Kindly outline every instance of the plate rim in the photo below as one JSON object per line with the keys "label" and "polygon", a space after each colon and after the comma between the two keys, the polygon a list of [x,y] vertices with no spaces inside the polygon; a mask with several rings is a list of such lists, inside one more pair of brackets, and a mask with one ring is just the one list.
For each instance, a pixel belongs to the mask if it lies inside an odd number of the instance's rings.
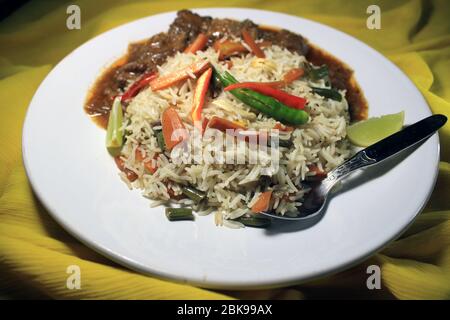
{"label": "plate rim", "polygon": [[[438,175],[439,169],[440,147],[439,135],[436,134],[430,138],[435,140],[434,147],[436,151],[434,158],[434,175],[431,184],[425,197],[417,211],[408,222],[394,235],[384,243],[363,254],[351,261],[341,263],[312,274],[288,279],[284,281],[248,282],[244,284],[231,281],[225,282],[204,281],[190,277],[186,277],[150,267],[128,258],[110,249],[94,240],[88,239],[64,221],[46,200],[32,175],[26,149],[27,139],[27,132],[29,125],[30,110],[38,92],[46,80],[60,64],[69,59],[74,53],[93,42],[105,34],[139,21],[160,16],[174,14],[178,11],[166,11],[127,22],[105,31],[88,40],[70,52],[54,66],[42,81],[36,90],[28,106],[23,123],[22,136],[22,160],[28,180],[34,193],[53,219],[75,238],[88,247],[118,264],[139,272],[156,278],[184,284],[189,284],[204,288],[213,289],[245,290],[273,288],[297,284],[334,274],[358,264],[383,249],[407,230],[423,210],[432,194]],[[288,14],[282,12],[242,7],[206,7],[202,8],[190,8],[193,12],[201,14],[211,14],[214,10],[216,15],[221,15],[220,11],[226,12],[221,16],[227,16],[226,11],[240,10],[259,13],[283,15],[312,23],[341,34],[351,39],[378,56],[393,67],[419,92],[429,111],[432,115],[430,107],[422,93],[407,75],[397,66],[374,48],[349,34],[322,23],[302,17]]]}

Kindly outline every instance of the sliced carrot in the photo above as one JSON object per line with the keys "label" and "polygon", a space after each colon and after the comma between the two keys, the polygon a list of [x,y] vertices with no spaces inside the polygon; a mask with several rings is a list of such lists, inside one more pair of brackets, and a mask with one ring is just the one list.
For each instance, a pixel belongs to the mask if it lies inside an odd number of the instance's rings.
{"label": "sliced carrot", "polygon": [[270,191],[263,192],[259,197],[255,204],[251,207],[252,212],[257,213],[267,211],[269,208],[272,193],[271,189]]}
{"label": "sliced carrot", "polygon": [[248,51],[240,42],[236,42],[229,40],[221,41],[223,40],[218,40],[213,44],[213,48],[214,48],[216,52],[219,52],[219,59],[221,60],[227,57],[242,53],[244,53]]}
{"label": "sliced carrot", "polygon": [[207,43],[208,39],[208,38],[205,34],[201,33],[200,33],[194,41],[194,42],[189,45],[185,50],[184,52],[187,53],[195,53],[198,51],[199,51],[203,50]]}
{"label": "sliced carrot", "polygon": [[202,132],[203,129],[201,120],[202,118],[202,109],[206,99],[206,96],[212,74],[212,68],[209,68],[201,75],[197,81],[195,90],[194,91],[193,102],[191,114],[194,125]]}
{"label": "sliced carrot", "polygon": [[206,60],[200,60],[185,68],[181,70],[165,75],[160,76],[150,82],[150,88],[154,91],[165,89],[184,80],[188,79],[190,74],[194,74],[195,75],[200,73],[204,71],[209,67],[210,67],[210,63]]}
{"label": "sliced carrot", "polygon": [[207,127],[212,128],[219,130],[225,133],[227,129],[232,129],[237,131],[240,130],[245,130],[247,129],[243,126],[235,122],[215,116],[213,116],[209,121]]}
{"label": "sliced carrot", "polygon": [[265,54],[264,53],[261,49],[255,42],[255,41],[248,31],[244,29],[244,30],[241,31],[243,38],[245,42],[250,48],[253,53],[254,54],[259,58],[265,58]]}
{"label": "sliced carrot", "polygon": [[125,164],[123,160],[120,156],[115,156],[117,157],[114,157],[115,162],[120,171],[124,172],[126,175],[128,180],[131,182],[135,181],[138,177],[136,173],[133,171],[125,167]]}
{"label": "sliced carrot", "polygon": [[[248,52],[248,50],[241,42],[237,42],[230,40],[217,40],[213,45],[214,50],[219,53],[219,60],[222,60],[228,57],[233,56],[239,54]],[[263,41],[256,44],[260,48],[264,48],[269,47],[273,44],[269,41]]]}
{"label": "sliced carrot", "polygon": [[300,68],[294,68],[290,70],[283,76],[283,81],[285,84],[289,84],[298,79],[304,75],[304,69]]}
{"label": "sliced carrot", "polygon": [[[262,141],[266,141],[268,140],[267,136],[267,132],[261,131],[253,131],[251,130],[247,131],[247,128],[243,125],[235,121],[232,121],[215,116],[213,116],[209,121],[207,127],[216,129],[229,134],[235,137],[240,140],[250,143],[259,143]],[[227,128],[233,130],[232,132],[227,132]]]}
{"label": "sliced carrot", "polygon": [[289,126],[286,126],[278,122],[277,122],[273,128],[276,129],[277,129],[281,131],[289,132],[294,130],[294,128]]}
{"label": "sliced carrot", "polygon": [[154,162],[153,160],[156,160],[159,155],[160,154],[156,153],[155,154],[153,158],[154,159],[149,161],[145,161],[146,158],[145,153],[143,156],[143,150],[139,148],[136,148],[135,155],[136,160],[143,163],[145,169],[148,173],[153,174],[157,171],[157,166],[152,163]]}
{"label": "sliced carrot", "polygon": [[162,131],[167,150],[171,150],[175,146],[186,138],[187,138],[187,133],[184,125],[180,117],[174,107],[169,107],[163,111],[161,118],[162,127]]}

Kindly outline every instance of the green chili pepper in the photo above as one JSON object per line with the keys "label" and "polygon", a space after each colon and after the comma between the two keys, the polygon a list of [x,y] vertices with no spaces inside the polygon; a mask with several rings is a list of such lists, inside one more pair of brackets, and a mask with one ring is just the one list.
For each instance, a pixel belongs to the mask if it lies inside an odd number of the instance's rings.
{"label": "green chili pepper", "polygon": [[313,92],[326,98],[328,98],[337,101],[342,101],[342,95],[337,90],[333,89],[323,88],[311,87]]}
{"label": "green chili pepper", "polygon": [[[269,116],[285,124],[297,125],[304,124],[308,121],[309,116],[308,113],[303,110],[294,109],[287,106],[273,98],[248,89],[236,89],[229,92],[244,103],[264,114]],[[230,73],[226,72],[222,75],[215,70],[214,69],[215,78],[220,81],[223,87],[225,87],[238,82]]]}
{"label": "green chili pepper", "polygon": [[116,97],[111,108],[109,116],[106,137],[106,146],[109,153],[113,156],[119,155],[123,144],[123,137],[124,133],[123,126],[123,113],[122,106],[120,101],[120,97]]}
{"label": "green chili pepper", "polygon": [[242,216],[236,220],[244,224],[245,226],[261,228],[265,228],[268,227],[271,223],[271,219],[265,216],[261,215],[255,216],[257,215],[253,215],[249,216]]}
{"label": "green chili pepper", "polygon": [[185,195],[196,203],[197,203],[204,199],[206,195],[205,193],[193,187],[187,186],[183,187],[182,187],[181,191]]}
{"label": "green chili pepper", "polygon": [[170,221],[189,220],[194,220],[194,217],[192,213],[192,209],[188,208],[166,208],[165,211],[166,216]]}

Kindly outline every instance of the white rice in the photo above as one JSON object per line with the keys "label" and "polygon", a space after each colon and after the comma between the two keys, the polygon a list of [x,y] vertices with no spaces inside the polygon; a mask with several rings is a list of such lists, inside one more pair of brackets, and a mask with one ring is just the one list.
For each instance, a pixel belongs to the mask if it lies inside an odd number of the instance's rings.
{"label": "white rice", "polygon": [[[264,169],[262,165],[245,163],[232,165],[196,163],[178,164],[165,155],[158,146],[154,131],[162,127],[158,124],[152,128],[152,124],[158,122],[163,111],[171,105],[175,106],[187,129],[193,128],[190,114],[196,75],[189,73],[189,79],[180,85],[156,92],[147,89],[138,94],[129,104],[125,117],[128,122],[126,129],[128,135],[122,153],[126,168],[130,169],[138,175],[138,179],[130,184],[122,172],[121,177],[130,187],[141,189],[144,196],[154,200],[157,205],[169,202],[177,202],[184,205],[191,205],[200,216],[215,213],[215,224],[234,228],[242,228],[242,224],[232,220],[251,212],[251,208],[262,191],[259,185],[259,180]],[[345,138],[349,120],[348,105],[345,99],[345,91],[341,91],[343,98],[340,102],[324,98],[312,92],[311,86],[325,87],[325,83],[321,81],[314,83],[302,78],[290,84],[286,89],[289,93],[306,98],[310,102],[307,111],[310,115],[309,123],[297,127],[293,132],[280,132],[280,139],[290,139],[294,142],[291,148],[278,148],[279,165],[278,171],[270,173],[273,184],[272,206],[276,213],[284,215],[295,211],[301,204],[305,190],[302,186],[302,182],[308,176],[315,174],[309,171],[308,165],[315,165],[320,169],[329,171],[347,159],[351,153],[350,145]],[[276,46],[264,49],[266,59],[261,59],[249,54],[242,57],[231,58],[232,66],[228,71],[240,81],[253,81],[264,82],[281,80],[284,74],[291,69],[301,67],[306,61],[305,57]],[[223,92],[216,98],[207,100],[202,112],[205,117],[217,116],[238,122],[250,129],[272,129],[277,121],[262,114],[257,114],[229,93]],[[195,54],[178,53],[157,69],[160,74],[166,74],[183,68],[202,58],[207,59],[221,72],[227,71],[227,66],[218,60],[218,54],[210,47],[206,51]],[[191,185],[207,194],[207,200],[196,205],[189,200],[172,200],[169,191],[169,187],[175,195],[180,195],[183,185]],[[158,169],[154,174],[146,174],[143,163],[135,160],[135,150],[139,145],[150,161],[156,161]],[[227,150],[226,156],[237,158],[240,154],[238,150]],[[209,141],[203,141],[200,147],[207,148]],[[252,150],[245,144],[246,152],[250,155]],[[215,133],[226,138],[224,133],[218,131]],[[159,155],[156,160],[152,160],[156,152]]]}

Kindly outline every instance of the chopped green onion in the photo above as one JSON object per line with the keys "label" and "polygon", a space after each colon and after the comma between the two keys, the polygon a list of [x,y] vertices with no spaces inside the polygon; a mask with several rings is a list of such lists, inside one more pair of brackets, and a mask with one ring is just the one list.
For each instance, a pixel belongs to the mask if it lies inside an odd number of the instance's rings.
{"label": "chopped green onion", "polygon": [[190,220],[194,220],[194,217],[192,213],[192,209],[188,208],[166,208],[165,211],[166,217],[171,221]]}
{"label": "chopped green onion", "polygon": [[333,89],[323,88],[311,87],[313,92],[326,98],[328,98],[337,101],[342,101],[342,96],[337,90]]}
{"label": "chopped green onion", "polygon": [[123,127],[123,115],[122,106],[120,101],[120,97],[116,97],[113,103],[112,107],[110,111],[107,129],[106,138],[106,145],[107,149],[112,156],[116,156],[119,155],[123,144],[123,134],[124,136]]}
{"label": "chopped green onion", "polygon": [[237,219],[237,221],[238,221],[249,227],[264,228],[268,227],[271,223],[271,219],[265,216],[261,215],[253,215],[249,216],[243,216]]}
{"label": "chopped green onion", "polygon": [[323,65],[317,68],[312,65],[306,62],[305,67],[306,73],[308,77],[309,78],[314,81],[317,81],[323,79],[325,82],[328,87],[330,85],[329,70],[327,65]]}
{"label": "chopped green onion", "polygon": [[160,151],[164,151],[165,147],[165,143],[163,134],[161,130],[157,130],[159,131],[156,131],[156,135],[157,143],[159,147],[162,150]]}
{"label": "chopped green onion", "polygon": [[188,186],[184,186],[186,187],[182,187],[181,192],[196,203],[198,203],[206,197],[206,194],[203,192],[195,188]]}

